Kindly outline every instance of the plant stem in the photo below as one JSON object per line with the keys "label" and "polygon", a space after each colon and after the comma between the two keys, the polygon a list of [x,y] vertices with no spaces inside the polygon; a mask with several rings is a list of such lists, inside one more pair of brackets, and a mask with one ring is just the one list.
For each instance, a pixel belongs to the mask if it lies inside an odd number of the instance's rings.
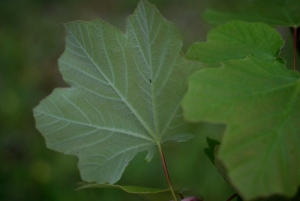
{"label": "plant stem", "polygon": [[294,65],[293,69],[296,70],[296,58],[297,44],[297,27],[296,26],[292,29],[294,29],[294,47],[293,50],[294,48],[293,52],[294,50],[293,55],[294,64],[292,65]]}
{"label": "plant stem", "polygon": [[174,199],[174,201],[178,201],[173,188],[170,178],[166,162],[164,154],[162,149],[161,144],[158,144],[158,148],[159,148],[160,155],[162,162],[164,170],[165,175],[169,186],[171,192]]}
{"label": "plant stem", "polygon": [[231,201],[233,199],[237,196],[237,193],[235,193],[235,194],[228,198],[227,201]]}
{"label": "plant stem", "polygon": [[184,199],[184,196],[180,193],[178,193],[181,199]]}

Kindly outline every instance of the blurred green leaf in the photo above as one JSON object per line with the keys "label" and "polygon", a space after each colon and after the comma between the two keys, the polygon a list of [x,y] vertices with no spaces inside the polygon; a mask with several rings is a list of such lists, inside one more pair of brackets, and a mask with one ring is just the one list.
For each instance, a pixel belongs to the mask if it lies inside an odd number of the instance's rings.
{"label": "blurred green leaf", "polygon": [[[191,121],[204,121],[228,124],[220,146],[218,157],[224,165],[227,170],[230,181],[238,191],[243,198],[248,199],[279,194],[291,197],[296,193],[300,180],[300,162],[299,158],[300,152],[299,121],[300,103],[300,77],[298,72],[287,70],[285,66],[274,57],[273,62],[270,58],[270,52],[279,53],[278,44],[282,44],[281,38],[275,37],[279,40],[268,44],[260,43],[262,49],[267,51],[263,54],[258,56],[250,53],[240,57],[235,57],[236,49],[223,43],[218,43],[221,47],[215,46],[215,55],[220,50],[227,49],[233,57],[231,60],[227,59],[223,60],[212,57],[212,62],[222,62],[222,68],[205,68],[192,75],[189,82],[189,90],[183,101],[184,113],[186,118]],[[261,30],[261,23],[256,28],[253,24],[243,23],[237,29],[247,37],[247,33],[251,32],[253,36],[260,34]],[[229,23],[218,28],[218,32],[231,29],[233,23]],[[251,47],[253,43],[241,41],[241,50]],[[267,33],[271,36],[277,36],[276,29]],[[200,45],[201,51],[196,52],[206,54],[205,48]],[[232,38],[239,38],[240,35],[231,34]],[[217,41],[209,41],[209,43],[217,44]]]}
{"label": "blurred green leaf", "polygon": [[[246,6],[241,6],[236,9],[231,9],[229,6],[227,9],[221,8],[217,6],[213,6],[205,11],[204,18],[208,21],[213,24],[221,24],[229,21],[236,20],[241,20],[251,22],[263,22],[273,26],[277,26],[300,27],[300,14],[299,10],[300,6],[300,0],[252,0],[247,2]],[[244,1],[234,0],[229,0],[231,1],[226,1],[227,5],[236,4],[234,5],[244,4]],[[219,0],[212,1],[217,5],[218,2],[220,4],[225,1]]]}
{"label": "blurred green leaf", "polygon": [[268,61],[273,61],[276,59],[284,64],[284,61],[279,57],[280,49],[284,43],[280,34],[271,27],[263,23],[250,23],[239,21],[233,21],[221,26],[217,27],[209,32],[207,38],[207,42],[198,42],[191,45],[188,51],[186,56],[188,59],[192,59],[200,61],[210,66],[219,66],[220,62],[224,62],[233,59],[237,59],[246,58],[247,55],[253,55],[254,57],[262,59]]}

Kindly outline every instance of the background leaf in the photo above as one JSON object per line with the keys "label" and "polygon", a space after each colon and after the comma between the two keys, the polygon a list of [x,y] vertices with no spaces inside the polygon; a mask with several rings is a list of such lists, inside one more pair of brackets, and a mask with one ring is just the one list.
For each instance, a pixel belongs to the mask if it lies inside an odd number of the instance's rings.
{"label": "background leaf", "polygon": [[215,163],[215,147],[221,144],[220,143],[220,142],[216,140],[212,139],[208,137],[206,139],[208,146],[208,148],[205,148],[204,151],[206,155],[210,160],[214,165]]}
{"label": "background leaf", "polygon": [[154,6],[142,0],[134,14],[127,19],[126,34],[100,20],[89,22],[78,21],[66,24],[67,36],[66,50],[59,60],[60,69],[64,79],[72,87],[61,89],[55,89],[53,93],[40,103],[34,110],[37,127],[46,139],[47,146],[52,149],[79,157],[79,167],[82,179],[89,182],[107,183],[115,183],[120,177],[127,165],[138,152],[148,149],[149,155],[145,158],[149,161],[153,155],[154,147],[167,140],[184,141],[190,138],[193,127],[183,121],[182,114],[179,104],[187,88],[187,77],[198,64],[184,60],[180,52],[182,44],[177,29],[163,18],[161,16]]}
{"label": "background leaf", "polygon": [[240,21],[233,21],[223,26],[217,27],[209,32],[207,38],[207,42],[198,42],[191,45],[188,51],[186,56],[188,59],[192,59],[200,61],[210,66],[219,66],[221,62],[227,61],[233,59],[237,59],[244,58],[248,55],[252,55],[263,60],[272,61],[276,59],[281,62],[285,62],[279,57],[280,49],[284,43],[280,34],[273,29],[269,26],[263,23],[248,23]]}
{"label": "background leaf", "polygon": [[[218,157],[226,167],[230,181],[244,199],[248,200],[262,196],[269,196],[275,194],[282,194],[290,197],[295,194],[300,182],[300,145],[299,127],[300,96],[299,91],[300,85],[299,72],[287,70],[282,62],[278,61],[274,54],[273,62],[269,58],[269,51],[265,51],[265,59],[252,54],[250,49],[249,55],[243,58],[238,57],[231,60],[219,60],[211,59],[215,62],[222,62],[222,68],[206,68],[195,73],[190,79],[188,92],[183,102],[184,111],[186,118],[192,121],[207,121],[227,124],[227,128],[222,140]],[[238,26],[241,32],[245,34],[245,52],[249,45],[247,41],[247,30],[251,29],[253,40],[261,30],[258,23],[258,29],[245,22],[242,26]],[[261,49],[271,50],[271,52],[279,52],[279,48],[273,45],[264,44]],[[220,47],[215,46],[216,54],[226,48],[226,43],[219,43]],[[229,23],[218,28],[217,31],[230,29],[233,23]],[[228,51],[235,55],[237,49],[227,46]],[[205,51],[205,44],[202,51],[196,51],[200,54]],[[276,31],[272,30],[269,34],[276,35]],[[276,44],[281,43],[279,38]],[[208,41],[212,44],[217,41]]]}
{"label": "background leaf", "polygon": [[280,26],[299,27],[300,23],[300,12],[299,14],[300,0],[263,0],[265,1],[257,0],[253,0],[241,1],[233,0],[227,1],[224,5],[224,1],[218,0],[214,0],[209,2],[210,8],[206,10],[204,14],[204,18],[208,21],[213,24],[221,24],[233,20],[241,20],[251,22],[263,22],[273,26]]}

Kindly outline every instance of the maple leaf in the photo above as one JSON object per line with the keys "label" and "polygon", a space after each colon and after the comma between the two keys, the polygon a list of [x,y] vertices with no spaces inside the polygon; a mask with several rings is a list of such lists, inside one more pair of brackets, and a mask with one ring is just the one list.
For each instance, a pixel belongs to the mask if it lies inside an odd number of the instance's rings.
{"label": "maple leaf", "polygon": [[78,156],[79,160],[79,167],[82,179],[89,182],[106,183],[112,184],[119,180],[126,166],[139,151],[149,151],[146,160],[150,161],[155,151],[165,141],[169,140],[182,141],[190,139],[194,127],[184,121],[180,103],[187,89],[187,79],[193,70],[201,67],[196,62],[186,61],[181,53],[182,42],[178,31],[175,26],[163,18],[154,6],[143,0],[139,4],[134,14],[128,18],[125,35],[116,28],[100,20],[95,20],[91,22],[76,21],[65,25],[67,34],[65,51],[59,60],[59,67],[64,79],[71,87],[56,89],[34,109],[34,116],[36,120],[36,127],[43,135],[49,148],[65,153]]}

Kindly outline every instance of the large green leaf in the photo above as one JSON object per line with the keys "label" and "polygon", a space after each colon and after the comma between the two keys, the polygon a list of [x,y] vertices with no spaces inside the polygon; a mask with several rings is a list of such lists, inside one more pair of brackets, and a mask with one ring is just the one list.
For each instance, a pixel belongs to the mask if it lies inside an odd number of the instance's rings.
{"label": "large green leaf", "polygon": [[[218,157],[226,167],[230,181],[246,201],[261,196],[267,196],[275,194],[282,194],[290,197],[295,194],[300,183],[300,92],[300,77],[298,72],[287,70],[283,63],[278,61],[276,53],[272,62],[269,58],[271,52],[279,52],[279,46],[260,43],[265,51],[266,58],[255,55],[250,48],[249,53],[244,58],[238,57],[231,59],[217,60],[212,55],[212,61],[221,63],[223,67],[215,68],[206,68],[197,72],[191,76],[189,83],[189,90],[183,101],[184,113],[187,119],[193,121],[205,121],[223,123],[227,123],[227,128],[222,140],[218,153]],[[253,38],[261,32],[260,24],[256,27],[249,23],[244,23],[243,26],[238,26],[239,31],[245,34],[244,41],[240,37],[241,49],[246,52],[249,46],[247,38],[247,30],[251,29]],[[220,47],[216,45],[216,41],[208,41],[214,44],[215,54],[226,49],[233,55],[240,53],[225,42],[219,43]],[[233,22],[216,29],[219,33],[232,27]],[[205,43],[197,54],[206,54]],[[280,39],[273,44],[281,44]],[[271,35],[277,35],[274,29]],[[240,36],[232,34],[232,38]]]}
{"label": "large green leaf", "polygon": [[116,28],[100,20],[89,22],[78,21],[66,24],[67,35],[65,51],[59,60],[59,67],[64,79],[72,87],[55,89],[53,93],[41,102],[34,110],[37,128],[43,135],[49,148],[69,154],[78,156],[80,172],[83,180],[90,182],[105,183],[114,183],[119,180],[126,166],[138,152],[146,150],[149,152],[146,158],[147,162],[151,159],[157,146],[167,140],[183,141],[191,138],[192,126],[183,120],[180,102],[187,89],[187,78],[198,64],[184,59],[180,51],[182,44],[179,33],[175,26],[163,18],[154,6],[142,0],[139,4],[134,14],[128,18],[125,35]]}
{"label": "large green leaf", "polygon": [[233,20],[241,20],[251,22],[264,22],[273,26],[279,26],[300,27],[300,14],[299,10],[300,6],[300,0],[249,0],[245,1],[233,0],[226,1],[226,5],[223,0],[213,0],[209,2],[209,9],[206,10],[204,14],[204,18],[208,21],[214,24],[219,24],[227,22]]}

